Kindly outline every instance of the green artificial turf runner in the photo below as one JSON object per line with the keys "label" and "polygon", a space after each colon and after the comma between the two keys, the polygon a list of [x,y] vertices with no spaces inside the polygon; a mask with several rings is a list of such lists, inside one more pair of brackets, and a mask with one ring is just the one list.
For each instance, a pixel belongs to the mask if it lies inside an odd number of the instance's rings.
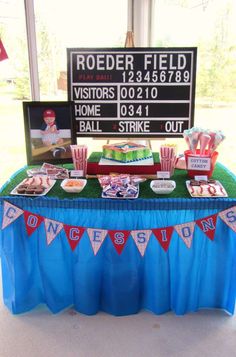
{"label": "green artificial turf runner", "polygon": [[[140,184],[139,198],[163,198],[167,197],[172,198],[191,198],[191,197],[186,187],[185,181],[189,179],[185,170],[181,170],[175,169],[175,174],[170,178],[176,182],[176,189],[171,194],[165,195],[159,195],[154,193],[150,187],[151,180],[148,180]],[[58,180],[51,190],[47,193],[46,197],[54,197],[71,199],[78,198],[100,198],[101,196],[102,190],[97,179],[88,179],[87,184],[81,193],[66,193],[60,186],[62,181]],[[216,165],[212,178],[220,181],[227,192],[229,198],[236,198],[236,181],[233,175],[225,169],[219,164]],[[13,189],[24,179],[27,177],[26,170],[33,167],[30,166],[21,171],[5,186],[0,194],[0,196],[8,196]],[[101,153],[95,152],[89,158],[89,162],[98,162],[101,156]],[[62,166],[69,169],[73,169],[73,164],[65,164]],[[158,163],[158,154],[154,153],[154,161]]]}

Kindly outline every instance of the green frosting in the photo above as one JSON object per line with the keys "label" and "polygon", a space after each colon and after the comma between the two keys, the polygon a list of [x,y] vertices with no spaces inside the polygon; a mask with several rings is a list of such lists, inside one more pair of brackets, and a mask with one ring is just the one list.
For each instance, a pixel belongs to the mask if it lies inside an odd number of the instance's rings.
{"label": "green frosting", "polygon": [[104,148],[103,151],[103,158],[107,159],[111,159],[117,161],[126,163],[129,162],[140,160],[148,158],[152,156],[151,150],[148,148],[141,148],[137,150],[133,151],[128,151],[127,153],[115,151],[109,148]]}

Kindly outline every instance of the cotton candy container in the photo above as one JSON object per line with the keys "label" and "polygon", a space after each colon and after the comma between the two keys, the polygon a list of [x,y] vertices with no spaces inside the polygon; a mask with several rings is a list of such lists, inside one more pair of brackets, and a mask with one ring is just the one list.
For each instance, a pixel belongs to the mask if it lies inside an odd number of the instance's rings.
{"label": "cotton candy container", "polygon": [[189,150],[184,151],[185,159],[186,163],[187,173],[190,178],[194,178],[196,176],[206,176],[209,178],[212,176],[218,156],[218,152],[214,151],[211,155],[207,155],[201,156],[200,153],[200,149],[196,149],[196,154],[191,154],[193,153]]}
{"label": "cotton candy container", "polygon": [[216,149],[225,137],[221,131],[213,131],[201,129],[201,128],[194,127],[184,131],[183,135],[186,142],[188,146],[188,150],[184,151],[188,176],[192,178],[195,176],[206,176],[211,177],[214,170],[218,155]]}

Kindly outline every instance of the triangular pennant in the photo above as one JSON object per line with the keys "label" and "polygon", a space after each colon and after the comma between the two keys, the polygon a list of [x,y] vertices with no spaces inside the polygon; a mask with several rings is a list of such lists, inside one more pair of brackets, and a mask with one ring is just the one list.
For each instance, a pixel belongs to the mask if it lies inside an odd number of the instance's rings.
{"label": "triangular pennant", "polygon": [[194,232],[195,224],[194,220],[193,222],[183,223],[185,224],[175,225],[174,227],[179,236],[180,236],[188,248],[191,248],[192,241]]}
{"label": "triangular pennant", "polygon": [[5,228],[16,220],[19,216],[23,214],[24,211],[21,209],[6,201],[4,201],[3,210],[2,228],[3,229]]}
{"label": "triangular pennant", "polygon": [[37,229],[44,219],[42,216],[32,213],[28,211],[24,211],[24,216],[25,224],[28,236],[29,236]]}
{"label": "triangular pennant", "polygon": [[206,235],[209,239],[214,240],[215,231],[216,227],[216,223],[218,214],[213,214],[213,215],[205,217],[201,219],[195,221],[196,223],[199,227]]}
{"label": "triangular pennant", "polygon": [[144,256],[149,239],[152,232],[151,230],[135,230],[131,231],[131,236],[132,236],[141,255],[142,256]]}
{"label": "triangular pennant", "polygon": [[127,240],[130,233],[130,231],[122,230],[109,230],[108,232],[114,246],[118,254],[121,254],[123,250]]}
{"label": "triangular pennant", "polygon": [[235,206],[233,207],[232,207],[219,213],[220,218],[235,232],[236,232],[236,206]]}
{"label": "triangular pennant", "polygon": [[95,255],[96,255],[102,244],[107,234],[107,230],[97,229],[87,228],[87,231],[91,244],[94,254]]}
{"label": "triangular pennant", "polygon": [[62,229],[63,227],[63,223],[53,220],[46,218],[44,219],[46,235],[47,242],[48,246],[56,237]]}
{"label": "triangular pennant", "polygon": [[167,251],[170,243],[174,227],[170,226],[168,227],[162,228],[152,229],[152,231],[158,240],[164,250]]}
{"label": "triangular pennant", "polygon": [[0,38],[0,61],[4,60],[8,58],[8,56],[1,40]]}
{"label": "triangular pennant", "polygon": [[85,228],[81,227],[68,225],[64,224],[64,229],[69,243],[72,250],[73,251],[74,251],[78,244],[85,230]]}

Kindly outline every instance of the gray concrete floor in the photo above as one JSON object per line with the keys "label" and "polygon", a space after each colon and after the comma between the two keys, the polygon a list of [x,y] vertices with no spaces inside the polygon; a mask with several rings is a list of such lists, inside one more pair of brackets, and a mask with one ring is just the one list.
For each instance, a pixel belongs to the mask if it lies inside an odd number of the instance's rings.
{"label": "gray concrete floor", "polygon": [[0,305],[0,357],[92,357],[200,357],[232,357],[236,356],[236,317],[229,316],[226,312],[217,310],[203,310],[196,313],[178,317],[171,313],[157,316],[149,312],[143,311],[136,315],[121,317],[114,317],[101,312],[94,316],[87,316],[77,313],[72,309],[68,309],[57,315],[53,315],[45,307],[40,307],[26,314],[14,316],[6,309],[1,298]]}

